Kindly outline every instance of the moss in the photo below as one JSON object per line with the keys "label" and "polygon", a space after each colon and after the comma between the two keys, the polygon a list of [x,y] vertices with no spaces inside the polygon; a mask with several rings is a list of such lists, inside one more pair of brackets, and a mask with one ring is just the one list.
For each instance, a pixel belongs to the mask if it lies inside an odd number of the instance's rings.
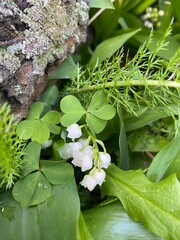
{"label": "moss", "polygon": [[[1,49],[0,54],[1,65],[6,69],[10,70],[12,73],[20,67],[23,53],[23,59],[31,59],[33,63],[34,74],[44,75],[44,70],[49,62],[53,62],[57,58],[61,58],[67,52],[66,42],[68,38],[72,38],[75,40],[75,44],[79,44],[81,41],[82,35],[79,25],[87,25],[88,19],[88,7],[85,1],[81,0],[72,0],[68,3],[70,1],[50,0],[27,0],[30,7],[22,11],[13,3],[15,2],[8,0],[6,4],[0,3],[0,15],[4,14],[5,9],[21,18],[21,21],[26,24],[27,28],[23,33],[24,39],[20,42],[13,44],[12,46]],[[73,46],[72,49],[68,50],[70,53],[74,50]],[[17,34],[22,35],[22,31]]]}

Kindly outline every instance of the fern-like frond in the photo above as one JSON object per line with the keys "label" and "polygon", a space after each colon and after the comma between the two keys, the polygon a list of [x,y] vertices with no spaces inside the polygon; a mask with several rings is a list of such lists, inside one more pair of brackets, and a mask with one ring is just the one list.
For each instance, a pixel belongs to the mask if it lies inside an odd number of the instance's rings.
{"label": "fern-like frond", "polygon": [[158,41],[153,51],[149,50],[151,43],[153,40],[153,31],[151,34],[148,41],[140,46],[135,56],[131,59],[128,55],[125,56],[123,49],[112,57],[101,64],[97,64],[93,69],[85,69],[79,68],[77,77],[64,89],[63,94],[77,94],[78,98],[83,102],[86,103],[88,98],[90,99],[94,92],[100,90],[104,90],[107,94],[109,101],[114,104],[121,104],[129,112],[136,114],[136,110],[145,105],[153,109],[161,111],[170,111],[172,115],[176,114],[171,106],[180,105],[180,72],[179,68],[180,60],[180,48],[170,61],[165,63],[165,59],[158,57],[158,53],[162,51],[168,51],[167,49],[169,48],[167,38],[170,34],[171,28],[169,27],[162,37]]}

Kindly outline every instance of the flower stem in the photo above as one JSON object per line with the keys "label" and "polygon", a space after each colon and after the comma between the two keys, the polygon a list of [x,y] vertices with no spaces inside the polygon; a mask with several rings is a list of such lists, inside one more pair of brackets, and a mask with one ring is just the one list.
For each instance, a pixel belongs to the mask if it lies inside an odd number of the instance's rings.
{"label": "flower stem", "polygon": [[132,80],[131,82],[129,81],[124,81],[108,82],[101,84],[93,85],[81,88],[82,89],[76,89],[75,92],[77,93],[81,93],[89,91],[98,90],[106,88],[119,87],[123,87],[131,85],[132,86],[144,86],[161,87],[167,87],[176,88],[180,89],[180,82],[168,81],[149,80],[144,81],[140,80]]}

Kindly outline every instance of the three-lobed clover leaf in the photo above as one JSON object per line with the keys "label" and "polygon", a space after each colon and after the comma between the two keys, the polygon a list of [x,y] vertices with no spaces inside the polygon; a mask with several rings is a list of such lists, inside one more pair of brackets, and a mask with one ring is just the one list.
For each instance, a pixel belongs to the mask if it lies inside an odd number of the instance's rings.
{"label": "three-lobed clover leaf", "polygon": [[107,98],[106,94],[102,91],[99,91],[94,94],[88,107],[87,110],[84,109],[80,102],[75,96],[71,95],[66,96],[62,99],[60,103],[60,107],[62,111],[64,114],[61,118],[61,124],[66,127],[70,126],[72,124],[78,122],[85,114],[85,120],[91,131],[95,133],[99,133],[104,129],[106,125],[108,120],[112,119],[115,116],[116,112],[115,108],[111,105],[107,103]]}
{"label": "three-lobed clover leaf", "polygon": [[18,125],[16,131],[19,137],[25,140],[30,139],[33,141],[36,141],[40,143],[43,143],[48,140],[50,136],[50,132],[54,134],[59,134],[61,128],[56,125],[60,123],[60,113],[56,111],[52,110],[48,112],[43,116],[41,116],[43,112],[44,108],[44,104],[41,102],[36,102],[31,105],[30,111],[26,119],[26,120],[21,121]]}
{"label": "three-lobed clover leaf", "polygon": [[41,148],[39,142],[30,142],[26,148],[24,159],[25,163],[21,176],[22,177],[15,185],[13,189],[13,196],[16,201],[20,202],[22,206],[33,206],[41,203],[47,200],[51,195],[52,189],[52,185],[66,184],[73,180],[74,173],[73,168],[70,164],[62,161],[42,160],[40,162],[40,158]]}

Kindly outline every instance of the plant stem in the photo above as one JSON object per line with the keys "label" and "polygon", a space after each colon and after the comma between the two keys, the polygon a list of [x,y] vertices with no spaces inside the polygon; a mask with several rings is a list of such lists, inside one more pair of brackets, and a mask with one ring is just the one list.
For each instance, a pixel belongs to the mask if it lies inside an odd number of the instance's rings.
{"label": "plant stem", "polygon": [[145,81],[139,80],[135,80],[131,81],[131,83],[128,81],[122,81],[110,82],[102,84],[93,85],[81,88],[82,89],[76,89],[75,92],[77,93],[81,93],[89,91],[98,90],[106,88],[119,87],[123,87],[131,85],[132,86],[145,86],[160,87],[164,87],[179,88],[180,90],[180,82],[171,82],[167,81],[149,80]]}

